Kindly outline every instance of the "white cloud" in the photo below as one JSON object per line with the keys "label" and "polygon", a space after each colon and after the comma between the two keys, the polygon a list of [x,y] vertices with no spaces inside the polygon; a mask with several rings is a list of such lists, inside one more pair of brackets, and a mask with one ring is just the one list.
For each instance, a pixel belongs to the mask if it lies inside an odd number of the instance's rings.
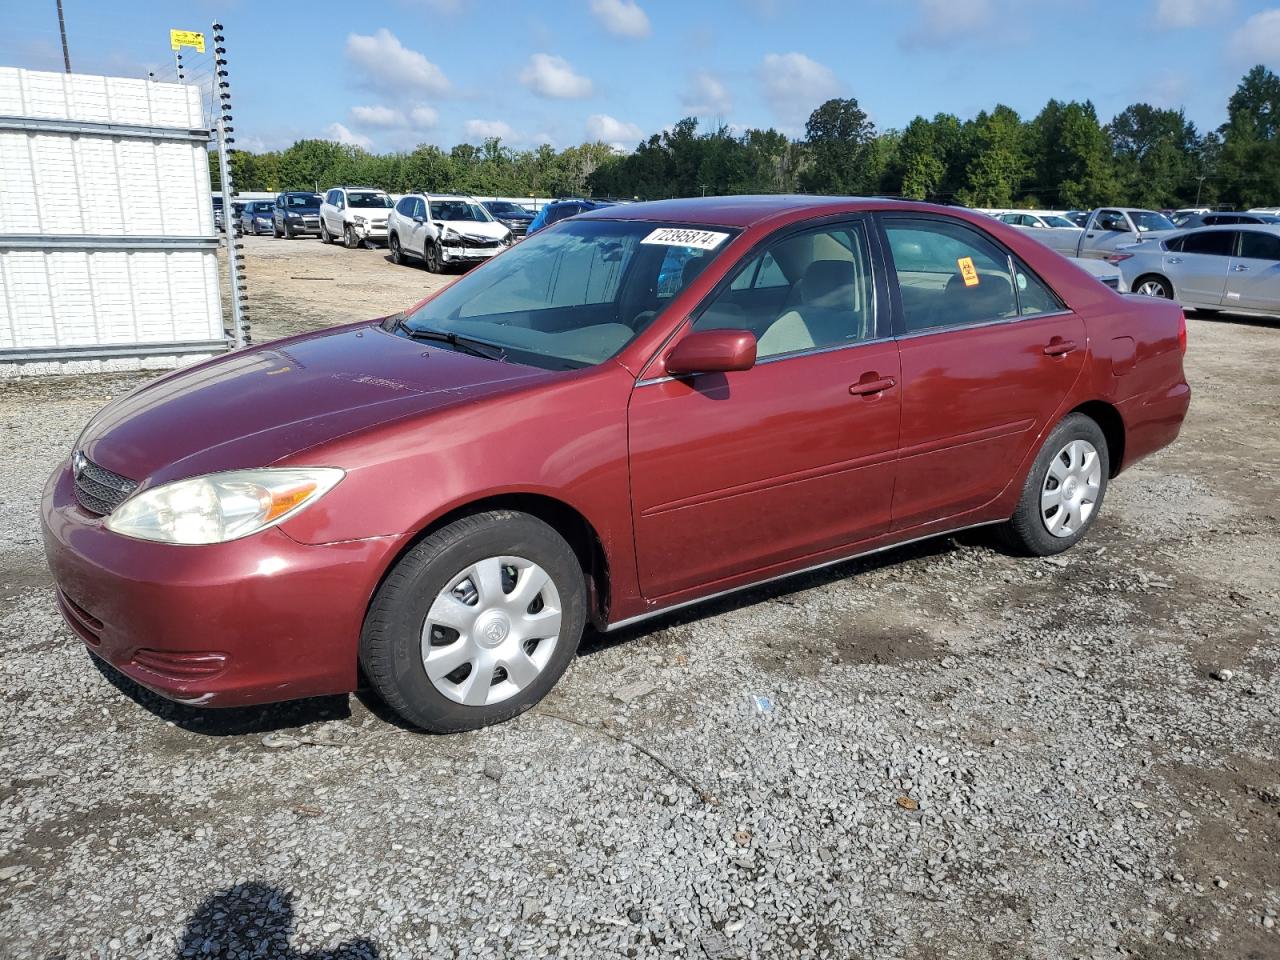
{"label": "white cloud", "polygon": [[651,34],[651,24],[645,11],[633,0],[590,0],[590,8],[593,16],[607,31],[616,35],[634,38],[644,38]]}
{"label": "white cloud", "polygon": [[1191,27],[1216,21],[1229,13],[1233,4],[1233,0],[1155,0],[1154,20],[1157,27],[1164,29],[1174,29]]}
{"label": "white cloud", "polygon": [[409,116],[410,121],[414,127],[421,128],[434,127],[439,119],[438,111],[427,105],[418,105],[411,109]]}
{"label": "white cloud", "polygon": [[467,121],[464,125],[465,136],[470,140],[485,140],[494,137],[509,141],[517,139],[518,135],[514,129],[506,122],[499,120],[472,119]]}
{"label": "white cloud", "polygon": [[690,86],[681,98],[686,112],[695,116],[721,116],[728,113],[732,106],[730,94],[724,83],[715,75],[707,71],[698,71],[691,79]]}
{"label": "white cloud", "polygon": [[1245,22],[1234,34],[1230,42],[1230,52],[1237,61],[1246,64],[1264,64],[1271,67],[1280,66],[1280,9],[1270,9],[1251,16]]}
{"label": "white cloud", "polygon": [[350,111],[351,119],[355,125],[367,127],[394,127],[403,126],[406,122],[405,115],[399,110],[381,105],[353,106]]}
{"label": "white cloud", "polygon": [[328,127],[325,132],[327,139],[333,140],[343,144],[356,146],[368,150],[372,149],[372,141],[369,137],[355,133],[341,123],[335,122]]}
{"label": "white cloud", "polygon": [[605,114],[594,114],[587,119],[586,128],[588,139],[607,143],[617,150],[631,150],[643,137],[643,133],[639,126],[633,123],[622,121]]}
{"label": "white cloud", "polygon": [[765,96],[777,116],[785,122],[801,123],[817,106],[839,93],[839,83],[833,71],[828,67],[798,52],[790,52],[783,54],[770,53],[765,56],[760,68],[760,76]]}
{"label": "white cloud", "polygon": [[570,64],[563,58],[543,53],[532,55],[528,65],[520,76],[520,82],[542,97],[557,99],[578,99],[590,96],[593,90],[592,81],[586,76],[576,73]]}
{"label": "white cloud", "polygon": [[995,12],[993,0],[915,0],[917,16],[911,20],[909,28],[900,35],[899,42],[902,47],[909,49],[925,47],[940,48],[954,46],[972,40],[981,35],[978,30],[992,20]]}
{"label": "white cloud", "polygon": [[347,58],[362,74],[362,78],[368,85],[389,91],[434,94],[439,95],[448,91],[451,85],[442,70],[419,52],[405,47],[395,35],[384,27],[372,35],[348,34],[345,51]]}

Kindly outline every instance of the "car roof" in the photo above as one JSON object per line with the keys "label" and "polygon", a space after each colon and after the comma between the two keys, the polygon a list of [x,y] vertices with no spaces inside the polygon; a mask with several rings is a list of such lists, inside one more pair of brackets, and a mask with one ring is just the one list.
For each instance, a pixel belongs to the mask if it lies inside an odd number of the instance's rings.
{"label": "car roof", "polygon": [[1206,232],[1237,232],[1241,231],[1265,233],[1280,236],[1280,224],[1256,223],[1240,223],[1236,224],[1212,224],[1179,230],[1177,234],[1172,235],[1167,239],[1171,239],[1175,236],[1181,236]]}
{"label": "car roof", "polygon": [[979,222],[980,217],[989,222],[994,219],[962,207],[880,198],[815,196],[811,195],[744,195],[736,196],[674,199],[613,205],[581,214],[581,218],[678,222],[742,228],[780,219],[796,220],[863,211],[935,212],[956,215]]}

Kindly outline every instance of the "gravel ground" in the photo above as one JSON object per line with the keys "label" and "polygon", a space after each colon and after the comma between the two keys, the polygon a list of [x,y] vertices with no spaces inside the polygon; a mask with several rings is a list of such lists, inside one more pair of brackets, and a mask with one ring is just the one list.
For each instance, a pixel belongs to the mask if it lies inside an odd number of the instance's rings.
{"label": "gravel ground", "polygon": [[[1046,561],[1009,559],[976,534],[936,540],[741,595],[604,638],[593,638],[543,706],[507,725],[443,739],[410,733],[365,695],[208,714],[166,704],[95,664],[55,614],[33,514],[42,483],[96,406],[138,381],[105,377],[0,384],[3,498],[0,524],[0,958],[378,957],[998,958],[1280,956],[1280,756],[1277,752],[1280,639],[1280,323],[1218,316],[1191,321],[1188,368],[1196,399],[1182,439],[1112,485],[1100,524],[1074,552]],[[250,239],[249,280],[258,339],[402,307],[438,278],[385,262],[384,253]]]}

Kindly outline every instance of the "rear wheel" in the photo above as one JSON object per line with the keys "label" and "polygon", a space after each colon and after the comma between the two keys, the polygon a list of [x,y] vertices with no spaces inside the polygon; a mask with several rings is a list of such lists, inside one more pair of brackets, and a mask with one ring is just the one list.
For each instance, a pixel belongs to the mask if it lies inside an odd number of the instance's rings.
{"label": "rear wheel", "polygon": [[1080,413],[1073,413],[1064,418],[1048,435],[1026,479],[1018,506],[1013,516],[1002,529],[1003,538],[1016,552],[1038,556],[1047,556],[1063,552],[1079,541],[1095,521],[1103,502],[1110,470],[1108,446],[1102,430],[1092,418]]}
{"label": "rear wheel", "polygon": [[510,719],[543,699],[574,657],[586,618],[586,589],[582,569],[571,547],[552,527],[531,515],[510,511],[491,511],[459,519],[425,538],[399,561],[378,590],[365,621],[360,644],[360,662],[374,689],[399,716],[424,730],[443,733],[473,729]]}
{"label": "rear wheel", "polygon": [[1146,275],[1136,280],[1132,291],[1143,295],[1167,299],[1173,299],[1173,292],[1172,287],[1168,280],[1156,275]]}

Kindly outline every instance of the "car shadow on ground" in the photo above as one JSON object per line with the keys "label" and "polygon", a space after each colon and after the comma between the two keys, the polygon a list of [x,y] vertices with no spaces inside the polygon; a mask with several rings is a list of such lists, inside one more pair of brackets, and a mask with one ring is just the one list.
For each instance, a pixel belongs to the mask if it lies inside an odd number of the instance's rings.
{"label": "car shadow on ground", "polygon": [[349,698],[346,694],[296,700],[263,706],[227,708],[200,708],[172,702],[145,688],[98,657],[92,656],[92,662],[102,675],[119,691],[162,721],[169,722],[186,731],[213,737],[253,735],[288,728],[294,728],[321,721],[348,719],[351,714]]}
{"label": "car shadow on ground", "polygon": [[992,545],[995,538],[990,528],[976,528],[949,535],[941,535],[855,559],[844,561],[806,573],[796,574],[765,585],[747,588],[714,600],[709,600],[607,633],[589,630],[583,639],[578,656],[590,656],[622,644],[634,642],[661,631],[761,603],[784,600],[789,595],[826,586],[837,581],[908,561],[943,555],[955,550],[958,546]]}
{"label": "car shadow on ground", "polygon": [[1191,314],[1194,319],[1239,326],[1253,326],[1280,331],[1280,318],[1258,314],[1249,314],[1231,313],[1223,311],[1209,311],[1192,309]]}
{"label": "car shadow on ground", "polygon": [[224,960],[243,957],[268,957],[274,960],[378,960],[382,955],[373,941],[363,938],[346,940],[331,948],[318,951],[302,951],[293,949],[294,915],[292,894],[277,887],[258,882],[245,882],[208,896],[189,919],[177,946],[174,959],[197,957]]}

